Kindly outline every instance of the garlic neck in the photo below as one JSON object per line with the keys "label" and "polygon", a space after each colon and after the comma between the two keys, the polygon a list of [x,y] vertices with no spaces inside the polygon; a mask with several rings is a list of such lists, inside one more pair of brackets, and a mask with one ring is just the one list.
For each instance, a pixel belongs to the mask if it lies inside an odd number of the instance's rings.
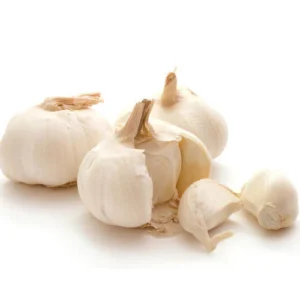
{"label": "garlic neck", "polygon": [[177,102],[176,91],[177,93],[177,78],[175,72],[170,72],[167,76],[165,82],[165,84],[163,92],[161,96],[161,102],[163,106],[171,106]]}
{"label": "garlic neck", "polygon": [[136,104],[129,118],[123,128],[117,132],[117,136],[120,142],[132,144],[136,143],[140,143],[147,140],[151,139],[154,135],[154,131],[149,123],[149,116],[153,106],[154,102],[153,100],[144,100]]}
{"label": "garlic neck", "polygon": [[86,109],[93,105],[94,105],[104,101],[103,100],[100,93],[93,93],[89,94],[82,94],[77,96],[71,97],[52,97],[46,98],[42,104],[41,105],[42,108],[48,111],[72,110],[77,110]]}

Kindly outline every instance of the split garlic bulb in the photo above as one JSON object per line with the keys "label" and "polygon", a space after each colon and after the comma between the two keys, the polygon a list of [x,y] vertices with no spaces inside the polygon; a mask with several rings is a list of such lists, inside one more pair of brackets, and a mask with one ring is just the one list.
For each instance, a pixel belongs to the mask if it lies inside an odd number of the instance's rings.
{"label": "split garlic bulb", "polygon": [[0,166],[3,173],[12,180],[28,184],[39,184],[52,187],[67,185],[76,182],[79,166],[87,152],[93,148],[102,139],[113,132],[112,128],[106,119],[97,112],[89,107],[103,101],[99,93],[95,94],[85,94],[69,98],[65,97],[47,98],[43,103],[15,116],[10,120],[0,144]]}
{"label": "split garlic bulb", "polygon": [[225,187],[210,179],[203,179],[194,183],[185,191],[179,203],[178,215],[179,221],[183,229],[196,237],[200,241],[207,251],[212,251],[220,241],[231,236],[232,232],[226,232],[210,237],[209,230],[213,229],[228,219],[231,214],[239,210],[242,205],[242,201],[235,194]]}
{"label": "split garlic bulb", "polygon": [[198,96],[190,90],[186,88],[181,88],[177,87],[177,78],[175,73],[173,71],[167,75],[163,92],[159,99],[156,102],[152,112],[152,117],[160,119],[169,122],[190,132],[197,136],[206,146],[211,155],[212,158],[215,158],[221,154],[226,145],[228,137],[228,131],[226,122],[221,114],[211,107]]}
{"label": "split garlic bulb", "polygon": [[[143,150],[134,148],[137,137],[147,140],[148,131],[143,125],[149,106],[149,102],[144,101],[137,104],[125,125],[120,129],[114,138],[102,142],[88,153],[80,166],[78,178],[78,186],[80,197],[92,215],[106,224],[124,227],[139,227],[145,224],[151,220],[153,189],[153,184],[146,165],[146,158]],[[144,130],[147,135],[143,135]]]}
{"label": "split garlic bulb", "polygon": [[[175,192],[175,187],[177,188],[178,196],[182,195],[186,188],[194,182],[203,178],[209,177],[211,165],[211,157],[206,147],[201,140],[191,133],[181,128],[164,121],[152,118],[150,113],[155,101],[152,101],[151,107],[149,107],[147,118],[150,116],[150,120],[147,119],[145,128],[151,128],[151,131],[147,130],[149,135],[153,137],[149,142],[136,143],[136,148],[145,149],[146,160],[148,168],[154,183],[154,204],[166,202],[171,199],[169,196],[164,197],[160,197],[157,191],[161,190],[161,196],[163,187],[170,191],[168,195]],[[131,113],[127,111],[119,117],[116,123],[116,130],[124,125]],[[174,169],[176,172],[171,172],[172,164],[177,161],[179,154],[175,144],[179,145],[181,157],[181,169],[177,163]],[[156,157],[153,156],[153,149],[155,149]],[[157,161],[156,165],[152,164],[154,159]],[[173,191],[167,187],[173,187]],[[169,150],[167,151],[167,146]]]}
{"label": "split garlic bulb", "polygon": [[241,198],[244,203],[244,208],[257,218],[259,224],[266,229],[275,230],[291,226],[295,221],[298,215],[298,198],[296,189],[285,175],[278,171],[263,170],[255,174],[244,186],[241,193]]}

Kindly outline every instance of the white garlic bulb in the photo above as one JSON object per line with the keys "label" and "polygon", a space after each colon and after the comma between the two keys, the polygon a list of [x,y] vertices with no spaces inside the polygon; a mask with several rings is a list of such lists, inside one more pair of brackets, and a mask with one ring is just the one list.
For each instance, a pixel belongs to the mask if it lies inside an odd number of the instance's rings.
{"label": "white garlic bulb", "polygon": [[138,227],[143,225],[151,220],[153,189],[153,184],[146,165],[146,159],[144,154],[144,150],[135,149],[135,145],[136,139],[145,140],[152,137],[145,125],[144,121],[147,116],[151,102],[144,101],[137,103],[126,124],[116,133],[116,137],[102,142],[88,153],[80,166],[78,178],[78,186],[80,197],[90,212],[98,219],[106,224],[124,227]]}
{"label": "white garlic bulb", "polygon": [[0,144],[0,166],[3,173],[12,180],[28,184],[39,184],[52,187],[61,186],[76,182],[79,166],[87,152],[97,145],[100,140],[113,133],[112,128],[106,119],[97,112],[89,107],[103,101],[99,93],[95,94],[85,94],[74,97],[63,97],[47,98],[43,103],[15,116],[10,120]]}
{"label": "white garlic bulb", "polygon": [[[203,178],[208,178],[210,174],[211,162],[211,157],[206,147],[201,140],[191,133],[181,128],[164,121],[152,118],[150,114],[150,121],[146,123],[149,128],[151,128],[152,134],[155,137],[156,141],[150,140],[148,144],[144,142],[135,146],[141,149],[145,149],[146,161],[148,161],[148,169],[152,176],[154,184],[154,190],[157,191],[163,187],[174,186],[174,179],[177,183],[177,188],[178,196],[181,196],[185,190],[189,186],[194,182]],[[163,160],[171,166],[173,162],[178,160],[178,153],[174,145],[175,143],[179,144],[181,159],[181,170],[178,165],[174,168],[176,176],[172,175],[170,171],[159,162]],[[118,118],[116,125],[117,130],[124,125],[130,115],[130,111],[127,111]],[[161,156],[157,158],[157,167],[154,167],[150,161],[155,143],[156,151]],[[155,192],[154,199],[154,204],[166,202],[172,198],[166,197],[155,197],[159,193]],[[166,152],[167,142],[171,143],[168,147],[169,151]],[[152,101],[151,109],[152,108],[155,101]],[[161,146],[157,147],[159,142]],[[180,171],[179,178],[178,175],[178,171]],[[164,155],[161,154],[165,151]]]}
{"label": "white garlic bulb", "polygon": [[244,208],[257,218],[259,224],[266,229],[275,230],[291,226],[295,221],[298,215],[298,197],[296,189],[286,176],[279,171],[263,170],[253,175],[253,176],[244,186],[241,193],[241,198],[244,203]]}
{"label": "white garlic bulb", "polygon": [[211,107],[191,90],[181,87],[177,87],[177,78],[175,73],[173,71],[167,75],[163,92],[162,94],[156,102],[152,112],[152,117],[160,119],[169,122],[190,132],[197,136],[206,146],[211,155],[212,158],[215,158],[221,154],[226,145],[228,137],[228,129],[225,120],[221,114]]}
{"label": "white garlic bulb", "polygon": [[203,179],[192,184],[185,192],[180,200],[178,212],[179,221],[184,230],[192,234],[200,241],[207,251],[212,251],[220,241],[231,236],[232,232],[226,232],[210,237],[209,230],[213,229],[228,219],[231,214],[239,210],[242,206],[242,202],[237,195],[232,192],[227,188],[210,179]]}
{"label": "white garlic bulb", "polygon": [[[148,120],[154,101],[144,100],[135,105],[134,109],[125,123],[117,126],[114,139],[102,142],[87,154],[80,167],[78,178],[78,187],[81,198],[91,213],[102,222],[123,227],[139,227],[151,222],[151,214],[153,205],[165,202],[173,198],[176,193],[177,181],[182,175],[182,170],[187,173],[190,166],[190,174],[186,174],[187,180],[182,180],[182,187],[189,183],[193,179],[209,174],[211,161],[205,146],[194,136],[189,139],[178,134],[177,127],[161,121],[150,124]],[[189,156],[192,152],[195,156]]]}

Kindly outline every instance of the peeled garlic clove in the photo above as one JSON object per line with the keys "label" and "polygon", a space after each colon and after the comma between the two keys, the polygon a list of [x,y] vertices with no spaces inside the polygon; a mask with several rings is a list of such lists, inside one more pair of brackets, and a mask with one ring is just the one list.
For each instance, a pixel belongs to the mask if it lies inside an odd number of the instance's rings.
{"label": "peeled garlic clove", "polygon": [[152,117],[166,121],[186,130],[192,133],[200,139],[205,145],[210,153],[212,158],[215,158],[221,154],[226,145],[228,137],[228,130],[226,122],[223,116],[209,105],[193,92],[186,88],[177,86],[177,78],[176,73],[172,72],[167,75],[163,92],[156,102],[153,108]]}
{"label": "peeled garlic clove", "polygon": [[244,186],[241,193],[241,198],[244,203],[244,208],[257,218],[259,224],[266,229],[274,230],[278,230],[282,228],[292,226],[298,215],[298,197],[296,189],[286,176],[279,171],[263,170],[253,175],[253,176]]}
{"label": "peeled garlic clove", "polygon": [[236,195],[227,188],[210,179],[202,179],[192,184],[185,192],[180,200],[178,213],[179,221],[184,230],[194,235],[203,245],[207,251],[212,251],[220,241],[231,236],[232,232],[226,232],[210,237],[208,231],[218,226],[228,219],[231,214],[241,209],[242,202]]}
{"label": "peeled garlic clove", "polygon": [[116,135],[115,138],[104,141],[86,155],[79,169],[78,182],[78,188],[81,199],[91,213],[98,219],[106,224],[124,227],[138,227],[147,223],[151,220],[153,189],[153,184],[146,166],[146,162],[144,151],[139,149],[134,149],[135,138],[141,130],[141,124],[144,116],[147,111],[149,103],[143,102],[139,102],[135,107],[127,122]]}
{"label": "peeled garlic clove", "polygon": [[28,184],[40,184],[53,187],[68,185],[75,182],[76,184],[78,170],[84,156],[100,141],[113,133],[112,128],[107,120],[98,112],[89,108],[93,105],[104,101],[99,93],[86,94],[75,97],[58,97],[48,98],[40,105],[34,107],[13,117],[10,121],[7,127],[0,145],[0,165],[1,169],[6,176],[12,180]]}

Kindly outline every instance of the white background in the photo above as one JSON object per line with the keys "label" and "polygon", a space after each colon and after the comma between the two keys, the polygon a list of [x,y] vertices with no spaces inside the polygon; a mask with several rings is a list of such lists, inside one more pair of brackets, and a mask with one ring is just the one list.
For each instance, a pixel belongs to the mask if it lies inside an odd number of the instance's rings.
{"label": "white background", "polygon": [[[253,172],[265,167],[279,169],[286,173],[298,188],[300,184],[299,163],[300,39],[300,1],[153,1],[30,1],[0,0],[0,135],[13,114],[25,108],[39,103],[48,96],[101,91],[106,102],[97,108],[112,119],[130,102],[137,101],[162,87],[166,73],[178,65],[179,82],[192,88],[227,118],[230,136],[227,148],[214,164],[212,173],[214,178],[238,191]],[[221,228],[235,231],[233,237],[219,244],[214,253],[206,254],[195,240],[187,235],[169,239],[156,239],[150,236],[143,236],[139,232],[105,227],[91,217],[80,201],[76,189],[56,190],[12,184],[0,174],[0,299],[69,299],[76,298],[118,299],[122,297],[141,299],[185,297],[200,299],[227,297],[238,299],[284,298],[299,299],[300,231],[299,221],[292,229],[274,233],[264,231],[245,213],[237,213]]]}

